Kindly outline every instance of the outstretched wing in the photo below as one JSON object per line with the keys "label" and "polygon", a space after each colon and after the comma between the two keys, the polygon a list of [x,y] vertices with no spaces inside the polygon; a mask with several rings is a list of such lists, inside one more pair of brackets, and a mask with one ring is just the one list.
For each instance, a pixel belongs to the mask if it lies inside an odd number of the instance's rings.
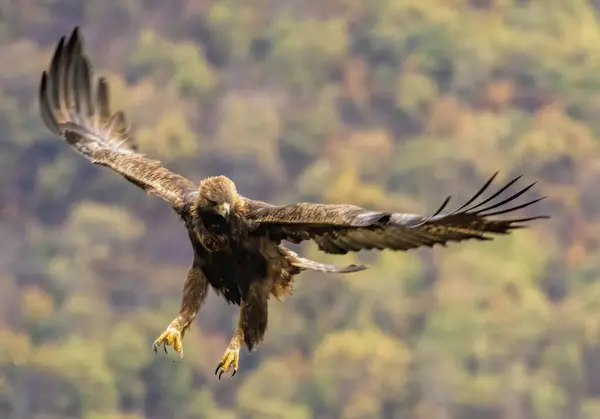
{"label": "outstretched wing", "polygon": [[509,213],[529,206],[545,198],[540,198],[507,208],[507,204],[512,202],[534,186],[535,182],[504,199],[498,197],[517,181],[520,176],[509,182],[488,198],[479,203],[474,203],[491,184],[498,173],[495,173],[469,201],[451,213],[442,213],[449,201],[449,196],[436,213],[428,217],[413,214],[378,212],[351,205],[333,205],[302,203],[284,206],[275,206],[263,202],[244,199],[245,207],[245,217],[255,226],[252,235],[267,235],[277,241],[285,240],[295,243],[311,239],[315,241],[321,250],[327,253],[340,254],[367,249],[388,249],[404,251],[423,246],[431,247],[436,244],[444,245],[448,242],[457,242],[470,239],[483,240],[491,240],[493,234],[507,234],[512,230],[525,227],[524,223],[549,216],[508,219],[492,219],[488,217]]}
{"label": "outstretched wing", "polygon": [[109,88],[105,78],[99,78],[94,96],[92,89],[92,71],[90,63],[83,50],[82,40],[77,26],[66,43],[64,35],[56,47],[50,68],[42,73],[39,94],[40,111],[45,125],[51,132],[63,138],[73,149],[87,158],[92,162],[112,169],[149,193],[156,195],[169,202],[178,212],[193,197],[197,190],[196,185],[189,180],[164,168],[159,161],[148,159],[137,153],[138,146],[129,131],[124,113],[120,111],[111,114],[109,106]]}

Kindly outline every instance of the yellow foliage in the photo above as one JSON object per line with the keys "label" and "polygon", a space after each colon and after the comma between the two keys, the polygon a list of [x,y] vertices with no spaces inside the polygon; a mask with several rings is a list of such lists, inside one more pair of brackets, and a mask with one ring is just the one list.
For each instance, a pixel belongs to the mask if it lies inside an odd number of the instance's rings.
{"label": "yellow foliage", "polygon": [[585,159],[589,156],[593,156],[598,149],[597,143],[588,127],[566,116],[560,106],[550,106],[539,112],[537,119],[529,131],[524,133],[519,139],[512,153],[515,158],[522,159],[535,155],[537,160],[543,161],[553,158],[558,155],[567,155]]}
{"label": "yellow foliage", "polygon": [[[295,405],[293,401],[296,391],[295,381],[299,378],[293,371],[293,361],[284,359],[273,359],[263,363],[260,368],[248,377],[240,389],[237,402],[241,411],[255,418],[263,417],[274,418],[283,415],[295,418],[302,419],[311,417],[308,410],[304,407]],[[263,400],[260,405],[255,404],[255,400]]]}
{"label": "yellow foliage", "polygon": [[160,63],[166,61],[173,74],[169,83],[182,91],[192,89],[195,94],[205,94],[210,92],[215,88],[218,81],[218,77],[211,64],[207,62],[203,52],[195,43],[187,42],[173,43],[163,38],[153,30],[145,29],[140,33],[138,50],[135,58],[141,62]]}
{"label": "yellow foliage", "polygon": [[150,360],[153,355],[151,352],[145,350],[148,346],[144,335],[136,328],[134,324],[126,323],[120,323],[111,327],[107,334],[107,343],[106,347],[107,355],[107,362],[114,368],[124,373],[129,371],[136,372],[145,366]]}
{"label": "yellow foliage", "polygon": [[21,302],[22,312],[25,318],[37,320],[47,316],[54,310],[54,303],[51,296],[50,296],[41,289],[37,287],[28,287],[21,292]]}
{"label": "yellow foliage", "polygon": [[[360,395],[364,397],[375,398],[380,402],[388,398],[399,398],[403,392],[406,378],[406,370],[411,359],[410,351],[403,343],[376,330],[352,330],[342,331],[328,335],[316,349],[313,361],[314,368],[313,372],[328,403],[338,405],[348,403]],[[393,374],[388,373],[393,370]]]}
{"label": "yellow foliage", "polygon": [[0,349],[0,362],[3,366],[12,365],[20,366],[27,365],[31,360],[33,348],[32,349],[29,337],[25,333],[17,332],[4,328],[0,330],[0,337],[4,343]]}
{"label": "yellow foliage", "polygon": [[397,80],[396,91],[396,102],[397,106],[412,115],[418,115],[425,106],[429,105],[436,99],[438,92],[437,86],[433,80],[423,74],[407,72],[400,74]]}
{"label": "yellow foliage", "polygon": [[104,205],[91,202],[80,202],[71,213],[66,225],[66,230],[67,234],[80,236],[83,232],[86,237],[80,237],[84,240],[89,240],[96,243],[102,240],[108,240],[112,238],[123,240],[133,240],[141,236],[144,231],[144,227],[141,221],[127,211],[120,207]]}
{"label": "yellow foliage", "polygon": [[154,125],[139,129],[137,134],[140,145],[156,156],[165,156],[165,158],[173,159],[193,155],[199,151],[198,140],[191,127],[184,113],[181,109],[172,109],[164,112],[158,119]]}

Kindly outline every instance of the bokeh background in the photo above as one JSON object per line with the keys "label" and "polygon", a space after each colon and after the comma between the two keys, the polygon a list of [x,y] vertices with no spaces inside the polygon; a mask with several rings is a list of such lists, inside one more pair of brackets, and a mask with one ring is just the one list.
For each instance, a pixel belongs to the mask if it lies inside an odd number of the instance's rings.
{"label": "bokeh background", "polygon": [[[0,418],[13,419],[398,418],[417,419],[600,419],[600,71],[600,0],[0,0]],[[332,203],[353,203],[377,209],[432,213],[450,192],[456,204],[470,196],[498,169],[500,182],[523,173],[525,182],[539,180],[535,194],[551,197],[524,214],[549,213],[554,218],[490,243],[472,242],[410,253],[372,252],[336,257],[318,253],[314,244],[301,245],[302,254],[322,262],[371,264],[372,270],[345,276],[304,273],[297,278],[296,294],[282,303],[271,301],[268,337],[255,353],[242,352],[241,370],[235,378],[217,381],[213,373],[234,328],[238,310],[211,294],[186,340],[184,361],[151,352],[151,344],[178,311],[182,285],[193,256],[184,226],[163,201],[149,197],[111,171],[91,165],[46,131],[37,110],[38,81],[60,36],[67,34],[79,24],[95,71],[110,81],[113,109],[124,109],[144,152],[196,181],[207,175],[227,174],[244,195],[281,204],[304,200]]]}

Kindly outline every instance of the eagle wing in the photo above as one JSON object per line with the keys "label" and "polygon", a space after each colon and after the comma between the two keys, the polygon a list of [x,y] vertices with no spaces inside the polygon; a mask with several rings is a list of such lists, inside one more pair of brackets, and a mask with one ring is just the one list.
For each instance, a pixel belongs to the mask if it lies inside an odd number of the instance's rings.
{"label": "eagle wing", "polygon": [[186,178],[170,171],[162,166],[161,162],[149,159],[138,153],[138,146],[129,131],[124,113],[120,111],[111,114],[109,106],[109,88],[105,78],[99,78],[94,96],[92,89],[92,71],[90,63],[83,50],[82,40],[76,26],[66,44],[64,35],[56,47],[50,68],[42,73],[39,94],[39,103],[42,118],[46,127],[54,134],[62,137],[73,149],[87,158],[93,163],[110,168],[149,193],[168,201],[177,211],[181,211],[197,192],[197,186]]}
{"label": "eagle wing", "polygon": [[295,243],[307,240],[314,240],[321,250],[327,253],[340,254],[367,249],[387,249],[403,251],[424,246],[431,247],[436,244],[445,245],[449,242],[458,242],[471,239],[480,240],[492,240],[491,235],[509,234],[511,230],[525,227],[524,223],[534,220],[549,217],[544,215],[525,218],[501,219],[491,219],[492,216],[509,213],[529,206],[545,198],[540,198],[506,208],[507,206],[534,186],[534,183],[503,199],[499,196],[516,182],[520,176],[512,180],[482,202],[476,203],[478,199],[494,180],[498,173],[495,173],[475,195],[458,209],[447,213],[443,212],[451,197],[446,198],[440,209],[430,216],[412,214],[371,211],[354,205],[334,205],[303,203],[281,206],[276,206],[260,201],[244,199],[245,217],[254,226],[251,234],[268,236],[277,241],[284,240]]}

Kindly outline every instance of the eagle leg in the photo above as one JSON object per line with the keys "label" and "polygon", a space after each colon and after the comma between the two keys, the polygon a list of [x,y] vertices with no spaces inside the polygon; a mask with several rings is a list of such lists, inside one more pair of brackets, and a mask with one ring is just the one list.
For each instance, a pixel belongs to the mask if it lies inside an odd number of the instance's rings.
{"label": "eagle leg", "polygon": [[184,285],[183,293],[179,315],[173,320],[167,328],[154,342],[152,346],[156,354],[161,344],[166,354],[167,352],[167,346],[172,346],[178,356],[177,360],[181,360],[183,356],[183,348],[182,341],[186,331],[191,325],[202,305],[206,297],[208,290],[208,282],[203,274],[197,259],[195,259],[193,264],[188,273],[187,279]]}
{"label": "eagle leg", "polygon": [[265,286],[265,281],[258,280],[252,283],[247,291],[242,297],[237,327],[225,353],[217,367],[215,373],[220,379],[222,375],[233,369],[232,378],[238,370],[239,362],[239,353],[241,347],[244,343],[250,352],[262,340],[267,329],[268,307],[268,292],[269,288]]}
{"label": "eagle leg", "polygon": [[244,341],[244,335],[242,329],[238,326],[224,354],[215,371],[215,375],[218,375],[218,379],[220,380],[222,375],[227,373],[232,370],[231,378],[235,375],[239,367],[239,354],[241,346]]}

